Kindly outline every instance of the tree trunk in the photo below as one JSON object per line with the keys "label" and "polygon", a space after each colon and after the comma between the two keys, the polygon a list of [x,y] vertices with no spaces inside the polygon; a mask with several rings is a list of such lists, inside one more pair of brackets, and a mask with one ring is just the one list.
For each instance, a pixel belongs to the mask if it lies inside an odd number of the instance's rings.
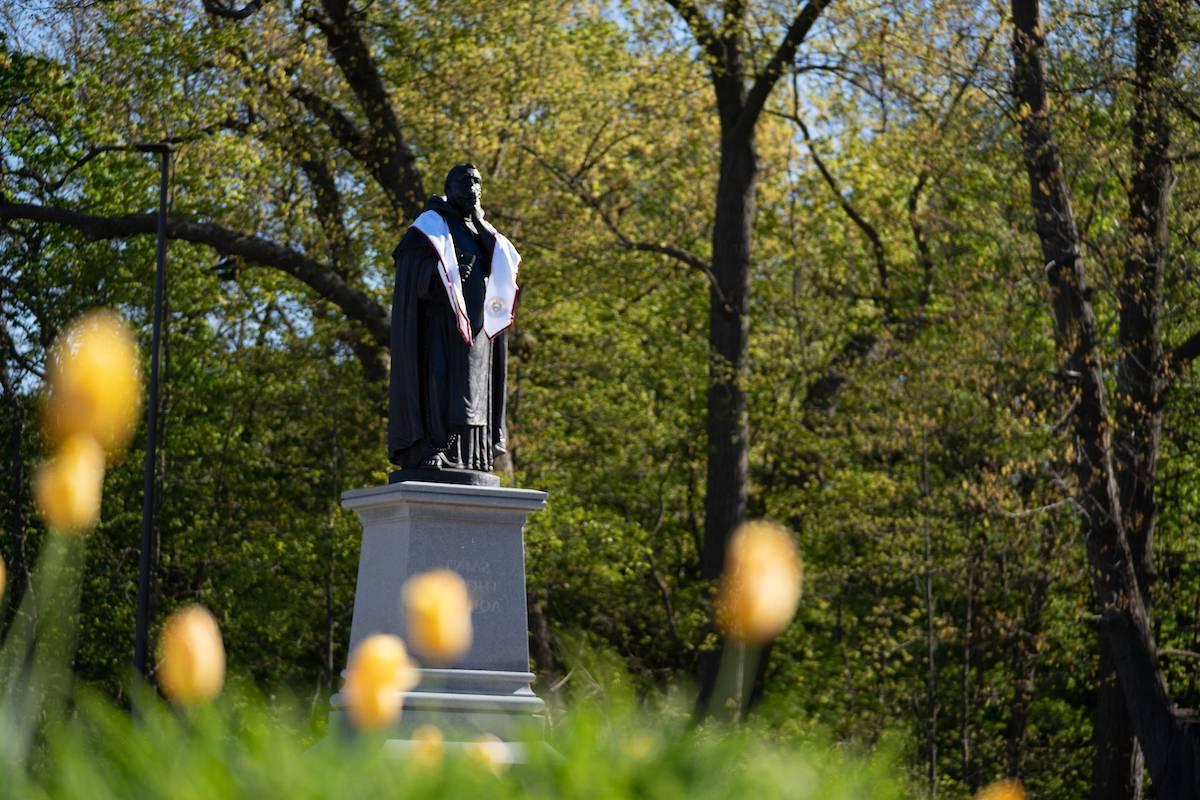
{"label": "tree trunk", "polygon": [[1094,719],[1093,737],[1094,751],[1093,757],[1092,800],[1138,800],[1142,795],[1144,761],[1134,733],[1132,721],[1126,707],[1124,695],[1112,659],[1102,649]]}
{"label": "tree trunk", "polygon": [[[749,322],[747,311],[751,230],[757,167],[753,127],[739,132],[735,123],[724,123],[716,212],[713,233],[713,270],[717,283],[710,291],[709,372],[707,398],[707,472],[705,490],[704,534],[700,562],[702,576],[715,581],[723,570],[728,542],[736,526],[743,521],[748,497],[748,428],[746,387]],[[713,699],[726,648],[724,642],[714,651],[701,654],[698,665],[699,690],[696,713],[701,717],[715,710]],[[740,695],[737,717],[746,709],[746,696]]]}
{"label": "tree trunk", "polygon": [[[692,0],[666,0],[688,25],[707,60],[721,132],[719,173],[713,225],[709,323],[709,363],[706,430],[707,436],[704,536],[699,555],[701,575],[708,580],[718,579],[724,567],[726,549],[733,530],[743,521],[747,504],[749,432],[747,402],[750,255],[758,161],[755,138],[757,123],[773,88],[830,0],[809,0],[795,14],[769,59],[755,75],[748,74],[743,36],[748,22],[744,3],[725,3],[723,20],[716,26]],[[701,684],[698,714],[705,715],[715,688],[724,646],[715,652],[701,653],[697,669]],[[741,691],[737,717],[745,708]]]}
{"label": "tree trunk", "polygon": [[[1152,547],[1157,511],[1155,485],[1162,424],[1163,393],[1161,321],[1168,232],[1167,221],[1169,194],[1173,180],[1169,154],[1171,131],[1168,103],[1162,85],[1173,73],[1178,47],[1168,18],[1171,3],[1153,0],[1139,4],[1135,24],[1135,84],[1134,111],[1130,120],[1132,147],[1132,178],[1129,193],[1128,252],[1117,290],[1120,308],[1118,338],[1122,353],[1117,373],[1117,389],[1114,396],[1114,464],[1124,523],[1142,602],[1149,615],[1153,585]],[[1124,691],[1110,655],[1101,655],[1095,726],[1093,797],[1097,800],[1138,800],[1142,795],[1143,758],[1124,699]]]}
{"label": "tree trunk", "polygon": [[749,321],[747,311],[751,234],[758,166],[753,126],[739,126],[723,119],[720,170],[713,236],[713,269],[718,285],[710,290],[709,374],[707,398],[707,472],[705,506],[705,532],[700,567],[704,578],[716,579],[722,571],[729,536],[744,517],[747,500],[748,430],[746,386]]}
{"label": "tree trunk", "polygon": [[1165,388],[1161,323],[1168,236],[1169,194],[1174,181],[1169,152],[1172,134],[1169,104],[1163,84],[1173,77],[1178,47],[1173,31],[1179,11],[1175,0],[1152,0],[1139,4],[1136,20],[1136,65],[1134,111],[1130,121],[1132,137],[1132,178],[1129,192],[1128,251],[1118,290],[1120,309],[1118,336],[1122,352],[1115,395],[1117,476],[1126,529],[1142,599],[1149,611],[1153,581],[1152,546],[1157,510],[1155,491]]}
{"label": "tree trunk", "polygon": [[11,504],[11,561],[8,565],[8,591],[11,597],[20,597],[28,583],[28,569],[26,561],[26,523],[24,507],[23,436],[25,409],[22,400],[5,376],[4,391],[11,427],[8,446],[9,478],[8,494]]}
{"label": "tree trunk", "polygon": [[[1154,520],[1153,484],[1160,424],[1163,365],[1157,330],[1161,306],[1161,268],[1166,239],[1166,193],[1170,186],[1168,117],[1162,103],[1163,83],[1172,76],[1175,55],[1170,33],[1176,0],[1144,0],[1137,8],[1137,75],[1133,130],[1134,176],[1131,188],[1130,253],[1119,287],[1122,357],[1114,415],[1109,414],[1108,390],[1101,362],[1101,339],[1079,253],[1078,235],[1047,109],[1043,57],[1045,47],[1038,0],[1013,0],[1013,92],[1021,105],[1019,123],[1035,220],[1051,288],[1058,343],[1067,360],[1063,375],[1074,402],[1076,496],[1100,618],[1098,632],[1106,676],[1111,663],[1158,798],[1193,798],[1200,795],[1200,750],[1191,720],[1176,710],[1160,666],[1142,586],[1150,585],[1150,541]],[[1114,758],[1122,759],[1127,738],[1119,729],[1119,715],[1099,711],[1096,734],[1099,757],[1107,745]],[[1134,371],[1124,368],[1130,359],[1143,359]],[[1124,786],[1136,789],[1140,779],[1134,775]]]}

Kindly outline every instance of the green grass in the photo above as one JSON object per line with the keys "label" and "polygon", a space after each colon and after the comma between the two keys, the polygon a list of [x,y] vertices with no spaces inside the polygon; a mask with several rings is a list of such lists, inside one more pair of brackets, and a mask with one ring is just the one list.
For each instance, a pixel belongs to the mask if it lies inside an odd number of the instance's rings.
{"label": "green grass", "polygon": [[440,764],[431,767],[384,747],[384,736],[324,737],[323,726],[306,707],[288,700],[267,700],[249,682],[233,680],[214,704],[186,711],[173,707],[142,683],[131,687],[132,710],[118,707],[111,699],[80,686],[69,672],[85,541],[51,536],[40,558],[33,585],[10,623],[0,655],[0,798],[55,799],[154,798],[217,800],[224,798],[440,798],[570,798],[574,800],[633,798],[688,798],[692,800],[798,798],[886,800],[909,796],[903,772],[887,754],[857,754],[819,740],[799,740],[762,727],[763,723],[693,725],[686,696],[638,700],[613,660],[594,655],[579,671],[592,679],[550,717],[550,723],[526,737],[529,759],[498,774],[460,749],[448,747]]}
{"label": "green grass", "polygon": [[297,710],[230,690],[213,706],[182,713],[144,691],[133,714],[117,708],[106,698],[84,691],[64,719],[52,722],[26,765],[0,777],[0,796],[26,798],[171,798],[177,800],[228,798],[528,798],[722,798],[801,798],[885,800],[907,796],[894,764],[882,756],[855,756],[835,746],[779,741],[752,727],[690,726],[684,714],[660,707],[654,714],[620,700],[610,707],[591,699],[565,713],[542,737],[528,737],[529,763],[515,765],[498,776],[468,754],[449,748],[439,766],[428,766],[383,748],[381,737],[312,741]]}

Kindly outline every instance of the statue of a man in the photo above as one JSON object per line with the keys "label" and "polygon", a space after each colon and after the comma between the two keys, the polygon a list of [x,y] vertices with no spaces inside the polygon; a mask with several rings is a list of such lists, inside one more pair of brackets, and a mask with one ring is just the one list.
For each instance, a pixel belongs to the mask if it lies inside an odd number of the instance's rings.
{"label": "statue of a man", "polygon": [[391,479],[492,484],[493,457],[505,451],[506,330],[512,325],[518,290],[516,280],[520,258],[510,242],[485,220],[481,205],[481,174],[473,164],[460,164],[451,169],[445,181],[445,196],[433,196],[393,253],[396,268],[392,315],[389,433],[389,457],[401,470]]}

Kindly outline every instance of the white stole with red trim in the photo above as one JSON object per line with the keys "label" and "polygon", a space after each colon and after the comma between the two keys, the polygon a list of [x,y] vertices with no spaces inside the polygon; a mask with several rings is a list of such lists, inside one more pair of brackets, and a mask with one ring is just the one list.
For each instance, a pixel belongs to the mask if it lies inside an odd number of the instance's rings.
{"label": "white stole with red trim", "polygon": [[[521,258],[511,243],[503,234],[495,233],[495,243],[484,303],[484,333],[492,339],[510,326],[515,318],[515,306],[518,290],[516,279]],[[468,346],[472,343],[470,324],[465,308],[457,255],[448,224],[441,214],[433,210],[426,210],[414,221],[413,226],[428,239],[440,262],[439,275],[455,314],[458,331]]]}

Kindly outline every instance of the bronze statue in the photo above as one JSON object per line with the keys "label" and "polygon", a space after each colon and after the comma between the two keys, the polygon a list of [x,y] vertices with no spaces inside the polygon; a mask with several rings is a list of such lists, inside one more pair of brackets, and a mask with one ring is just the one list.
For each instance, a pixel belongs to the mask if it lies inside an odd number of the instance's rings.
{"label": "bronze statue", "polygon": [[433,196],[393,253],[396,271],[392,313],[388,443],[390,460],[401,469],[390,476],[392,481],[413,480],[494,485],[499,481],[490,474],[496,454],[505,452],[506,331],[513,323],[517,291],[516,278],[520,258],[512,244],[487,221],[480,205],[482,177],[473,164],[460,164],[451,169],[445,180],[445,196]]}

